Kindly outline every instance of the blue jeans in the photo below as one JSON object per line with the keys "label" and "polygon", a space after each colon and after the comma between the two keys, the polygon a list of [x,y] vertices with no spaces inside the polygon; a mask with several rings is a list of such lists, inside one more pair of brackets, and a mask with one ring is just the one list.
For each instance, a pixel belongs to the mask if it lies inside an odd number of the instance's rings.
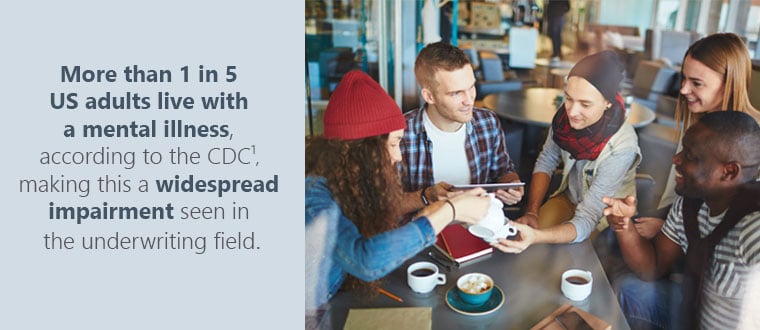
{"label": "blue jeans", "polygon": [[633,329],[678,329],[681,324],[680,319],[681,287],[678,283],[665,279],[649,282],[641,280],[634,274],[626,274],[617,279],[615,286],[621,308],[632,330]]}

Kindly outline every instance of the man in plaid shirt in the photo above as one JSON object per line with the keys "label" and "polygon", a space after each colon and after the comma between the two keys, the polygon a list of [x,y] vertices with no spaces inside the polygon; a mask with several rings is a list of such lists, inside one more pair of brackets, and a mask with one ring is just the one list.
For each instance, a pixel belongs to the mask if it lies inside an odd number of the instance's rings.
{"label": "man in plaid shirt", "polygon": [[[437,42],[423,48],[415,61],[415,75],[422,89],[421,94],[426,103],[423,107],[405,114],[407,126],[401,146],[404,163],[402,170],[402,181],[407,195],[405,209],[418,209],[434,201],[451,197],[459,192],[450,191],[452,184],[508,183],[521,181],[505,147],[505,138],[498,118],[492,111],[473,107],[476,95],[474,74],[469,59],[463,51],[447,43]],[[497,191],[495,195],[507,205],[517,204],[523,197],[523,187]]]}

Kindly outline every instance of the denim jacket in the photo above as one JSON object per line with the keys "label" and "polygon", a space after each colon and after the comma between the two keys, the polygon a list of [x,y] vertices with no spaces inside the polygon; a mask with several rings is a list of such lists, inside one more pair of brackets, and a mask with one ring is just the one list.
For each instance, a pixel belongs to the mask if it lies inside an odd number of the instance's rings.
{"label": "denim jacket", "polygon": [[306,309],[313,309],[326,302],[336,293],[348,273],[364,281],[374,281],[386,275],[415,255],[434,243],[436,238],[434,230],[426,217],[421,217],[398,228],[367,238],[361,235],[355,224],[343,215],[339,205],[333,198],[324,178],[307,176],[305,180],[306,292]]}

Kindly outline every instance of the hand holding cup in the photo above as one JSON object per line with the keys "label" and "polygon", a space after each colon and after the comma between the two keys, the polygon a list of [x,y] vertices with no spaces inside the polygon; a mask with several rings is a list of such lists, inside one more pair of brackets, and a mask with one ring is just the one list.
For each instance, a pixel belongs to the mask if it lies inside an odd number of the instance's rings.
{"label": "hand holding cup", "polygon": [[[495,242],[500,238],[504,238],[516,235],[517,231],[516,227],[507,219],[505,217],[502,209],[504,204],[492,194],[489,194],[490,198],[490,205],[487,214],[476,223],[470,226],[469,229],[470,233],[488,242]],[[505,223],[505,219],[508,221]]]}

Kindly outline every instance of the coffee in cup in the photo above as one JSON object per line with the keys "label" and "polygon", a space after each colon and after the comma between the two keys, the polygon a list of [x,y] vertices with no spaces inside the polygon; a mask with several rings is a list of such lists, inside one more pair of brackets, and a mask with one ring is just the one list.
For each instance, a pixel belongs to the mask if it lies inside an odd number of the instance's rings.
{"label": "coffee in cup", "polygon": [[569,299],[576,301],[581,301],[587,298],[591,293],[593,281],[591,272],[578,269],[572,269],[563,273],[561,287],[562,293]]}
{"label": "coffee in cup", "polygon": [[486,302],[490,298],[494,285],[493,279],[488,275],[480,273],[469,273],[461,276],[457,281],[457,287],[459,291],[459,294],[463,301],[469,304],[476,305],[480,305]]}
{"label": "coffee in cup", "polygon": [[500,238],[504,238],[515,235],[517,234],[517,230],[507,218],[505,224],[505,217],[503,211],[503,203],[492,193],[489,194],[491,199],[488,211],[485,217],[478,221],[478,223],[469,226],[468,230],[474,235],[488,242],[495,242]]}
{"label": "coffee in cup", "polygon": [[440,273],[438,268],[434,263],[424,262],[417,262],[409,266],[407,270],[407,274],[408,284],[413,291],[419,293],[430,293],[435,287],[437,285],[446,283],[446,275]]}

